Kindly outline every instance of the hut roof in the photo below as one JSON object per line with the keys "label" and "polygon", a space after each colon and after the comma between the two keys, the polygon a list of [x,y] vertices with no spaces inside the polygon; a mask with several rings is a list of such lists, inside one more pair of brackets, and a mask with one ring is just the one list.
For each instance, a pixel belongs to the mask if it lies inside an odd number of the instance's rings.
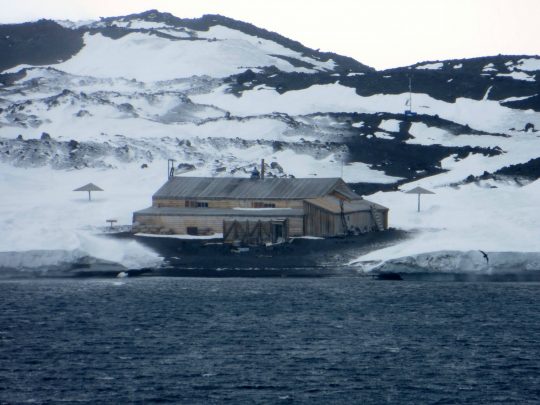
{"label": "hut roof", "polygon": [[406,192],[406,193],[413,194],[435,194],[435,193],[431,191],[421,187],[416,187],[412,189]]}
{"label": "hut roof", "polygon": [[72,191],[105,191],[93,183],[89,183],[84,186],[81,187],[74,190]]}
{"label": "hut roof", "polygon": [[270,178],[260,179],[238,178],[178,177],[172,177],[153,195],[153,199],[304,199],[322,197],[336,190],[350,198],[360,199],[361,197],[353,192],[341,178]]}
{"label": "hut roof", "polygon": [[[365,200],[356,200],[352,201],[343,201],[343,213],[349,213],[366,211],[370,211],[372,206],[375,210],[384,211],[389,209],[378,204]],[[306,200],[307,203],[311,204],[330,212],[336,214],[341,214],[341,206],[340,201],[337,197],[330,196],[319,198]]]}

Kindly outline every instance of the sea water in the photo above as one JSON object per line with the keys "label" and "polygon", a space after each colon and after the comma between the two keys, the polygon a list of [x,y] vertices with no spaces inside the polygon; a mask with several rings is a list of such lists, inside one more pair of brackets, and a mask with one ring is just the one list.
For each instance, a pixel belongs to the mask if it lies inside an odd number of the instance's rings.
{"label": "sea water", "polygon": [[508,404],[538,403],[540,399],[540,312],[538,306],[540,283],[467,283],[372,281],[354,278],[299,279],[279,278],[272,279],[148,278],[112,280],[46,280],[0,281],[0,403],[173,403],[196,404],[223,403],[295,403],[430,404],[463,403]]}

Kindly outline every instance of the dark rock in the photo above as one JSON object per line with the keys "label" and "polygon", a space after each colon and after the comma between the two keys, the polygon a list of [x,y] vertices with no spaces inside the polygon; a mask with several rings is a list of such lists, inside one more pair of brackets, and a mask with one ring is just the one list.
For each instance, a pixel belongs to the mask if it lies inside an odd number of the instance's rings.
{"label": "dark rock", "polygon": [[92,114],[90,112],[84,109],[79,110],[75,115],[78,117],[82,117],[89,116]]}
{"label": "dark rock", "polygon": [[240,74],[236,77],[236,80],[238,84],[243,84],[246,82],[248,82],[253,80],[256,78],[256,74],[250,69],[249,69],[244,72]]}
{"label": "dark rock", "polygon": [[177,170],[184,171],[188,171],[196,169],[194,168],[196,167],[192,164],[185,163],[181,163],[177,165]]}
{"label": "dark rock", "polygon": [[42,20],[20,24],[10,24],[0,25],[0,56],[0,71],[22,64],[37,65],[55,64],[59,60],[66,60],[78,52],[83,46],[82,32],[77,30],[73,30],[63,27],[54,21],[42,19]]}

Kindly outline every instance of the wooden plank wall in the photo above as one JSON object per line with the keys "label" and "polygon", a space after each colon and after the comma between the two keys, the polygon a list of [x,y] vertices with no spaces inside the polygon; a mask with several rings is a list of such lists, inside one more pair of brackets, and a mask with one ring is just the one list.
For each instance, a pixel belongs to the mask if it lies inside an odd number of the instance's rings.
{"label": "wooden plank wall", "polygon": [[[304,208],[305,218],[304,222],[305,226],[305,235],[326,237],[329,236],[335,236],[340,234],[341,226],[337,229],[336,216],[311,204],[305,203]],[[337,220],[341,219],[337,216]]]}
{"label": "wooden plank wall", "polygon": [[[347,226],[347,230],[343,228],[342,220],[340,214],[331,213],[307,202],[304,206],[305,218],[304,222],[305,226],[304,231],[306,235],[312,236],[329,237],[341,235],[345,234],[348,230],[354,233],[363,233],[378,230],[370,211],[366,211],[351,213],[345,215]],[[388,228],[388,211],[379,211],[383,216],[385,229]]]}
{"label": "wooden plank wall", "polygon": [[[187,227],[197,227],[200,235],[210,235],[216,233],[223,233],[223,221],[228,220],[249,221],[256,222],[260,220],[265,221],[269,221],[273,220],[259,217],[206,216],[164,216],[142,215],[137,215],[134,217],[133,232],[139,233],[172,234],[187,234]],[[288,231],[289,236],[303,236],[303,217],[290,217],[286,219],[289,226]]]}

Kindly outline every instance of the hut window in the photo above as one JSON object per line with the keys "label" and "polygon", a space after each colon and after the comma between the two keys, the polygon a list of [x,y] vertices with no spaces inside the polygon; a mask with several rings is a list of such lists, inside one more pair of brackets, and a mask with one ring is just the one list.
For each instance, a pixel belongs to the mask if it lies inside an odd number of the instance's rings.
{"label": "hut window", "polygon": [[255,208],[274,208],[276,207],[274,203],[255,202],[254,202],[252,202],[252,207]]}
{"label": "hut window", "polygon": [[185,203],[185,207],[188,208],[208,208],[208,202],[204,202],[191,200],[186,200]]}

